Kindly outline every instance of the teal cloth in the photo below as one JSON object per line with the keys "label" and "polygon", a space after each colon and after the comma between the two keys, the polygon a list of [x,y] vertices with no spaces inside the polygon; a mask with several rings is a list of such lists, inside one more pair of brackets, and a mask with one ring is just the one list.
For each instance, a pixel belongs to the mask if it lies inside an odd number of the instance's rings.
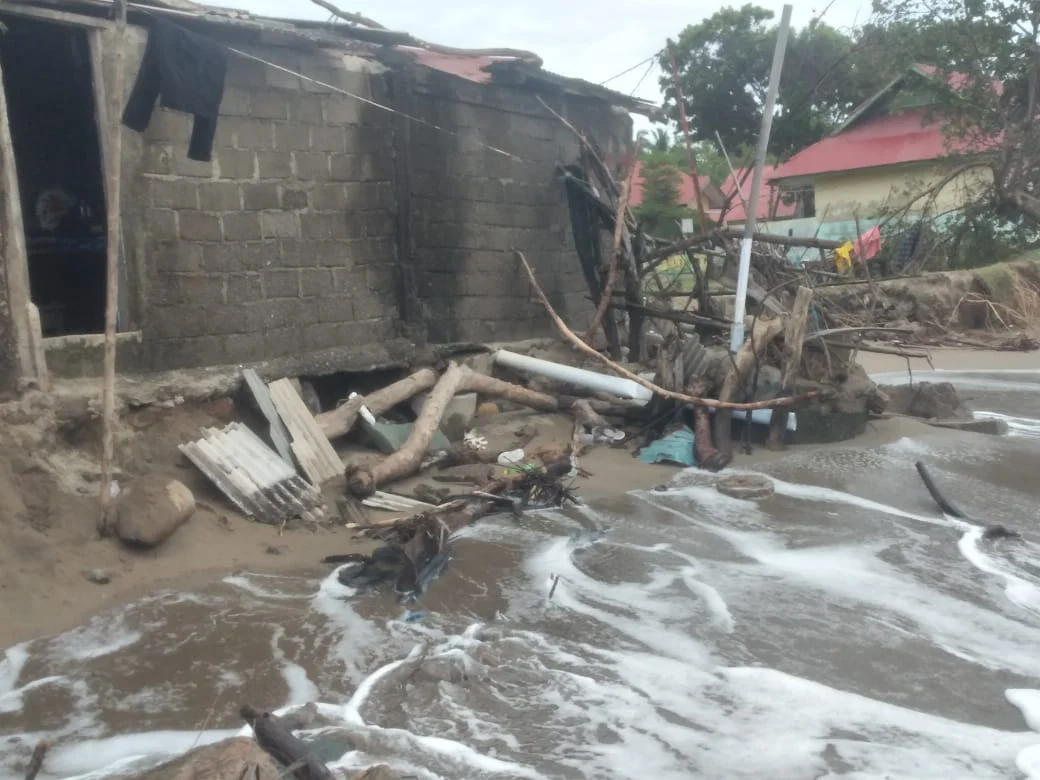
{"label": "teal cloth", "polygon": [[639,458],[642,462],[650,464],[663,463],[674,463],[684,466],[691,467],[695,465],[694,454],[694,433],[689,427],[684,427],[665,436],[642,449],[639,454]]}

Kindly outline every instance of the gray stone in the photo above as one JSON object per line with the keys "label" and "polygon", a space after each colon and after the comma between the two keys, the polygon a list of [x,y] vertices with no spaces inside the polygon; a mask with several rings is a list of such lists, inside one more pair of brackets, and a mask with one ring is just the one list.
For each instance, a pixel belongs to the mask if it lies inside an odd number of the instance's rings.
{"label": "gray stone", "polygon": [[176,480],[156,475],[146,475],[133,481],[120,497],[116,505],[114,529],[118,537],[129,545],[143,547],[155,547],[167,539],[195,513],[195,498],[186,486]]}
{"label": "gray stone", "polygon": [[925,419],[939,419],[948,420],[957,419],[966,420],[972,417],[962,404],[952,383],[939,383],[921,382],[912,385],[896,386],[887,386],[883,388],[889,399],[887,410],[892,413],[908,415]]}
{"label": "gray stone", "polygon": [[105,585],[110,583],[112,579],[111,575],[107,570],[101,569],[92,569],[88,570],[84,570],[82,573],[86,580],[95,584],[101,585]]}
{"label": "gray stone", "polygon": [[135,775],[135,780],[194,780],[201,777],[210,780],[240,780],[245,777],[255,780],[278,780],[283,776],[272,758],[251,738],[232,738],[215,744],[196,748],[181,756],[159,766]]}

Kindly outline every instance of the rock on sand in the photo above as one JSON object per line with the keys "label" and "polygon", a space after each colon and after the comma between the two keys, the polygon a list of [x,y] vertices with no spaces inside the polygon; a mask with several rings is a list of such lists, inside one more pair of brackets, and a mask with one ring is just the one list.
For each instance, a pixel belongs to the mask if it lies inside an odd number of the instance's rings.
{"label": "rock on sand", "polygon": [[116,504],[115,532],[122,541],[132,546],[153,547],[162,543],[193,515],[195,510],[195,499],[190,490],[179,481],[166,477],[147,475],[133,481]]}

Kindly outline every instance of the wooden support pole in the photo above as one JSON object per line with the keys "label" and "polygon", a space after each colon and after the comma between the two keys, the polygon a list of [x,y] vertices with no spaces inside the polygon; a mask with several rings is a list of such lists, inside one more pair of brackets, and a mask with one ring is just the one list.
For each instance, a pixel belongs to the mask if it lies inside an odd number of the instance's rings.
{"label": "wooden support pole", "polygon": [[667,48],[669,55],[675,92],[688,159],[698,213],[700,231],[704,233],[708,230],[709,226],[701,191],[697,169],[695,153],[692,144],[678,69],[673,46],[669,40]]}
{"label": "wooden support pole", "polygon": [[[803,286],[798,288],[792,311],[786,322],[784,334],[784,344],[785,360],[780,388],[786,393],[791,392],[794,388],[800,366],[805,335],[808,325],[813,291],[809,288]],[[767,446],[771,450],[783,450],[789,412],[787,407],[772,410]]]}
{"label": "wooden support pole", "polygon": [[638,165],[640,146],[638,142],[634,148],[626,177],[618,200],[611,254],[608,260],[608,269],[600,299],[585,336],[585,342],[591,345],[596,333],[601,325],[609,304],[621,260],[620,256],[622,239],[625,226],[625,218],[632,189],[633,182]]}
{"label": "wooden support pole", "polygon": [[106,160],[107,270],[103,381],[102,388],[102,455],[100,489],[101,512],[100,531],[104,534],[108,532],[112,502],[112,476],[114,449],[116,341],[119,289],[118,283],[121,240],[121,156],[122,143],[121,114],[124,86],[126,38],[126,0],[115,0],[113,8],[116,20],[113,79],[108,117],[110,138]]}
{"label": "wooden support pole", "polygon": [[[748,375],[762,359],[770,343],[783,329],[783,322],[779,318],[770,320],[758,319],[753,326],[752,337],[740,347],[720,390],[717,410],[714,420],[714,441],[719,453],[717,462],[723,467],[731,462],[733,453],[731,424],[733,412],[738,405],[732,402],[743,391]],[[773,406],[785,406],[790,399],[774,399]],[[746,404],[743,408],[748,409],[752,404]]]}

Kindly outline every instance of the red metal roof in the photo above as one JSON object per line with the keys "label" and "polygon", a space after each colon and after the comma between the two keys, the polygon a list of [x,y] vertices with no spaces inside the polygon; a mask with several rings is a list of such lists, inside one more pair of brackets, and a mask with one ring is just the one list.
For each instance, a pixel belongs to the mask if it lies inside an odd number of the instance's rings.
{"label": "red metal roof", "polygon": [[[871,118],[837,135],[828,137],[808,147],[774,170],[770,179],[774,180],[932,160],[953,154],[974,151],[969,144],[962,142],[948,142],[939,123],[925,123],[924,111],[916,110],[894,115],[884,115]],[[1000,140],[994,138],[990,145]]]}
{"label": "red metal roof", "polygon": [[[901,113],[870,116],[870,111],[889,95],[902,89],[908,74],[893,81],[854,111],[847,122],[836,133],[801,151],[773,172],[773,180],[934,160],[951,155],[982,151],[999,143],[1003,136],[997,135],[973,144],[945,138],[941,122],[926,121],[925,109],[909,110]],[[946,75],[946,82],[954,90],[964,89],[971,83],[968,75],[956,72]],[[908,73],[934,79],[939,75],[938,69],[931,65],[915,64]],[[998,95],[1003,93],[1003,82],[993,81],[991,87]]]}
{"label": "red metal roof", "polygon": [[412,56],[421,64],[432,69],[448,73],[478,83],[490,83],[493,75],[485,69],[496,61],[509,60],[516,58],[508,58],[461,54],[442,53],[418,47],[397,46],[399,50],[404,51]]}

